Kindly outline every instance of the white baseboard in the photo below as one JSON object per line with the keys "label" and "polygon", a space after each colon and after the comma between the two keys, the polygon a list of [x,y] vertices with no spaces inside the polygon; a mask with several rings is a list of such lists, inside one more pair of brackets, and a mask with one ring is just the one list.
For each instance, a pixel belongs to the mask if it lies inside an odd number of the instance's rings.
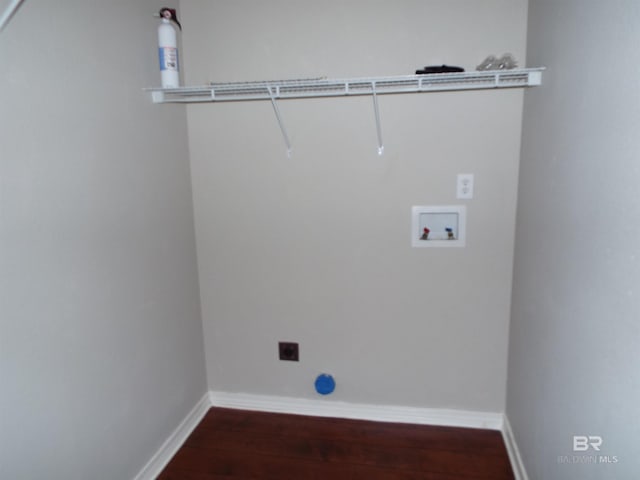
{"label": "white baseboard", "polygon": [[489,429],[494,430],[502,430],[504,416],[500,413],[394,406],[362,404],[332,401],[328,399],[305,399],[237,393],[217,392],[211,391],[210,400],[212,406],[238,409],[328,417],[388,422]]}
{"label": "white baseboard", "polygon": [[170,436],[166,440],[155,454],[136,476],[133,480],[154,480],[163,470],[195,428],[200,422],[211,406],[210,394],[206,393],[202,398],[194,407]]}
{"label": "white baseboard", "polygon": [[512,430],[508,418],[505,413],[504,418],[502,433],[505,444],[515,477],[515,480],[528,480],[528,477]]}

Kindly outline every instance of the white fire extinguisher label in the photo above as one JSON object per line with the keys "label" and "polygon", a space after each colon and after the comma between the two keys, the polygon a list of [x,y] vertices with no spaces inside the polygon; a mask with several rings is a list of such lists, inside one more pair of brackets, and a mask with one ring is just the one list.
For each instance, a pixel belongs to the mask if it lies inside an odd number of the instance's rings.
{"label": "white fire extinguisher label", "polygon": [[159,61],[161,70],[178,71],[178,52],[177,48],[173,47],[159,47]]}

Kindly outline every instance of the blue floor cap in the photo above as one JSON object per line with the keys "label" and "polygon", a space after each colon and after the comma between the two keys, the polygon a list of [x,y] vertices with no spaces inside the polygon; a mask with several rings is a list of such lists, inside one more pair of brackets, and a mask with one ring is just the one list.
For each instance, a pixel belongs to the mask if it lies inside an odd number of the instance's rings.
{"label": "blue floor cap", "polygon": [[315,383],[315,387],[317,392],[322,395],[326,395],[330,394],[334,391],[336,386],[335,381],[331,375],[327,374],[320,374],[316,379]]}

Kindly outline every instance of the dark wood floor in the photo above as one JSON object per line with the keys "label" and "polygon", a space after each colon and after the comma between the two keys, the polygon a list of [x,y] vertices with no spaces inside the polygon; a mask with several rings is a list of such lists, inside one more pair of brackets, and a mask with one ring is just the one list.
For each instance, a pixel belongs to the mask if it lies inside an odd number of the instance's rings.
{"label": "dark wood floor", "polygon": [[458,480],[470,479],[513,480],[513,475],[501,435],[498,431],[444,427],[423,426],[253,412],[216,408],[212,408],[159,477],[161,480],[261,479],[295,480],[318,479],[408,480],[421,479]]}

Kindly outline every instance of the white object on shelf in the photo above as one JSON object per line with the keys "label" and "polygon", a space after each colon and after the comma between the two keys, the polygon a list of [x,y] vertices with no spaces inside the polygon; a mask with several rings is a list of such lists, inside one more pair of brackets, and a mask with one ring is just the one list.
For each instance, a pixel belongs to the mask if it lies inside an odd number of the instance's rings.
{"label": "white object on shelf", "polygon": [[466,207],[462,205],[455,206],[412,206],[412,226],[411,230],[412,240],[412,247],[465,247],[466,243]]}
{"label": "white object on shelf", "polygon": [[158,44],[159,60],[161,75],[161,81],[163,88],[177,88],[180,86],[179,75],[179,54],[177,44],[177,35],[175,29],[168,18],[161,18],[161,22],[158,27]]}

